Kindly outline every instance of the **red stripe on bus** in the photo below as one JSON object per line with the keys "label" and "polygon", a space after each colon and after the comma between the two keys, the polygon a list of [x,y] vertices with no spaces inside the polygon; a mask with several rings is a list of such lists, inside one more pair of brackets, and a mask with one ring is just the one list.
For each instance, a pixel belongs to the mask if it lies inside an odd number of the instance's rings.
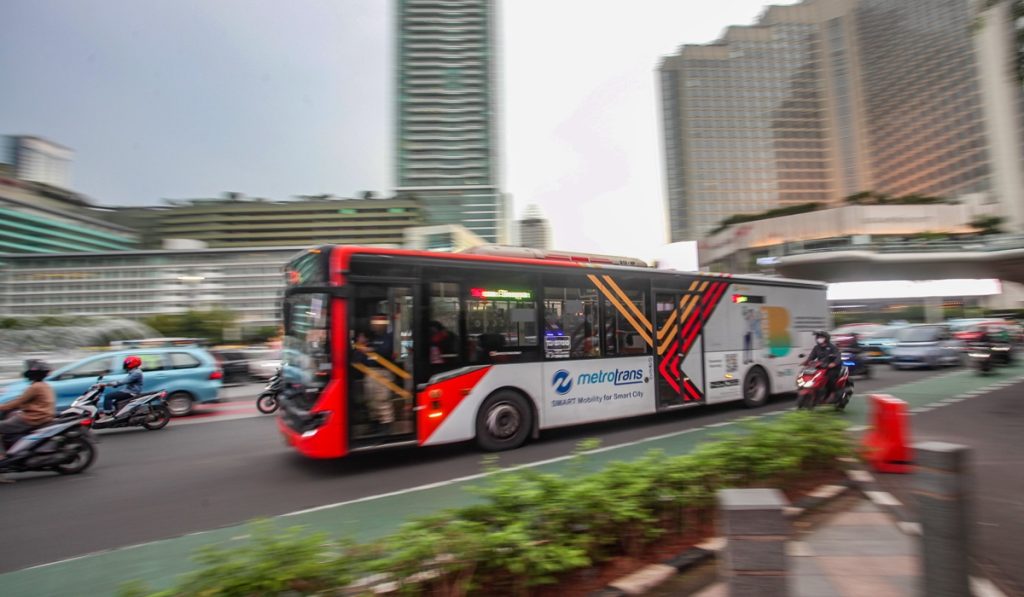
{"label": "red stripe on bus", "polygon": [[428,386],[417,395],[418,417],[417,423],[419,444],[423,445],[434,433],[489,371],[492,367],[488,366]]}

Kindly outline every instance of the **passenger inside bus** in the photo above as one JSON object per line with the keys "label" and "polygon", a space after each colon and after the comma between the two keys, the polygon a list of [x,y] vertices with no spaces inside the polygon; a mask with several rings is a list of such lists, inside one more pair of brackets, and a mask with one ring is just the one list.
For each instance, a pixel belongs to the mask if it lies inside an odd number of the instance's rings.
{"label": "passenger inside bus", "polygon": [[393,338],[387,329],[387,316],[379,316],[371,319],[371,323],[356,335],[356,347],[355,361],[366,367],[367,371],[362,377],[362,399],[368,415],[369,430],[367,435],[374,435],[388,432],[388,427],[394,423],[395,415],[394,405],[388,384],[394,382],[395,377],[380,359],[386,359],[393,362],[395,358]]}
{"label": "passenger inside bus", "polygon": [[449,330],[440,322],[432,319],[428,325],[429,331],[429,358],[431,369],[430,374],[434,375],[451,369],[459,364],[458,345],[457,336]]}

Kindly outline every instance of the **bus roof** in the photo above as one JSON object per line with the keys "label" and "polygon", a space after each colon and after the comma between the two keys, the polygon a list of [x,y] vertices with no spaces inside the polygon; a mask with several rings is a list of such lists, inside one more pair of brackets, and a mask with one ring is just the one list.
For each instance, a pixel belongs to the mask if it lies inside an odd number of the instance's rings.
{"label": "bus roof", "polygon": [[643,273],[653,277],[685,274],[713,278],[726,277],[737,283],[765,284],[779,286],[803,286],[823,289],[827,287],[824,282],[750,274],[737,275],[707,272],[659,269],[631,264],[615,263],[614,260],[637,263],[644,263],[634,258],[618,258],[604,255],[584,254],[556,251],[550,252],[550,256],[543,258],[502,254],[481,254],[469,252],[444,252],[350,245],[336,245],[311,248],[296,256],[312,253],[331,252],[331,267],[346,271],[352,257],[356,255],[376,255],[415,259],[427,259],[443,261],[468,261],[482,263],[502,263],[515,265],[580,268],[596,268],[604,270],[627,271],[633,273]]}

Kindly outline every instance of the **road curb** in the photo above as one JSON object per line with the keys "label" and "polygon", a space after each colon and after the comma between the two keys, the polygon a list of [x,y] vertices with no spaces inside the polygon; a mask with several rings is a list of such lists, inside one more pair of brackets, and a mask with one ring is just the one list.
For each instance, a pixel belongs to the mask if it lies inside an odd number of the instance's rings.
{"label": "road curb", "polygon": [[[806,494],[786,510],[785,515],[792,520],[796,520],[853,491],[857,491],[894,519],[897,527],[905,534],[915,537],[921,537],[921,527],[909,514],[908,509],[893,495],[885,490],[872,473],[865,469],[858,460],[852,458],[840,459],[847,465],[845,472],[847,478],[841,482],[821,485]],[[658,564],[651,564],[609,583],[606,587],[590,593],[587,597],[623,597],[643,594],[658,585],[644,582],[657,577],[666,566],[674,568],[677,572],[661,579],[662,583],[674,576],[687,573],[698,565],[716,558],[725,545],[725,538],[713,537]],[[971,576],[972,593],[986,597],[1007,597],[996,583],[989,579]]]}
{"label": "road curb", "polygon": [[[648,565],[627,575],[620,577],[603,588],[590,593],[587,597],[622,597],[642,594],[656,586],[647,582],[650,578],[656,578],[668,567],[673,568],[676,572],[660,580],[664,581],[674,576],[687,573],[697,566],[711,560],[716,559],[725,545],[725,539],[721,537],[712,537],[659,563]],[[784,512],[790,520],[798,519],[847,494],[852,490],[857,488],[856,482],[849,477],[841,482],[824,484],[806,493]]]}

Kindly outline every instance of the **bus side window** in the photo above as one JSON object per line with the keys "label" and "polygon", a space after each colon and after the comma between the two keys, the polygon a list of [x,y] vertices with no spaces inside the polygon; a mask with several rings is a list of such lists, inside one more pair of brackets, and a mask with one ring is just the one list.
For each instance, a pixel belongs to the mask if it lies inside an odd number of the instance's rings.
{"label": "bus side window", "polygon": [[538,337],[536,303],[533,297],[532,285],[526,280],[507,279],[501,283],[486,285],[482,282],[469,284],[466,300],[466,361],[471,364],[495,364],[533,361],[537,358]]}
{"label": "bus side window", "polygon": [[546,358],[592,358],[601,356],[600,332],[598,328],[598,307],[597,290],[592,288],[580,288],[546,287],[545,292],[545,319],[547,331],[568,339],[560,344],[546,339]]}
{"label": "bus side window", "polygon": [[429,310],[427,321],[427,331],[428,361],[431,375],[433,375],[457,368],[462,365],[461,341],[458,335],[461,309],[459,294],[459,285],[455,283],[430,283]]}
{"label": "bus side window", "polygon": [[604,331],[603,338],[606,356],[631,356],[649,354],[649,349],[647,343],[635,327],[630,323],[629,318],[638,323],[642,320],[637,317],[637,312],[646,318],[648,309],[645,291],[623,290],[630,302],[620,301],[614,305],[606,296],[603,301],[603,319]]}

